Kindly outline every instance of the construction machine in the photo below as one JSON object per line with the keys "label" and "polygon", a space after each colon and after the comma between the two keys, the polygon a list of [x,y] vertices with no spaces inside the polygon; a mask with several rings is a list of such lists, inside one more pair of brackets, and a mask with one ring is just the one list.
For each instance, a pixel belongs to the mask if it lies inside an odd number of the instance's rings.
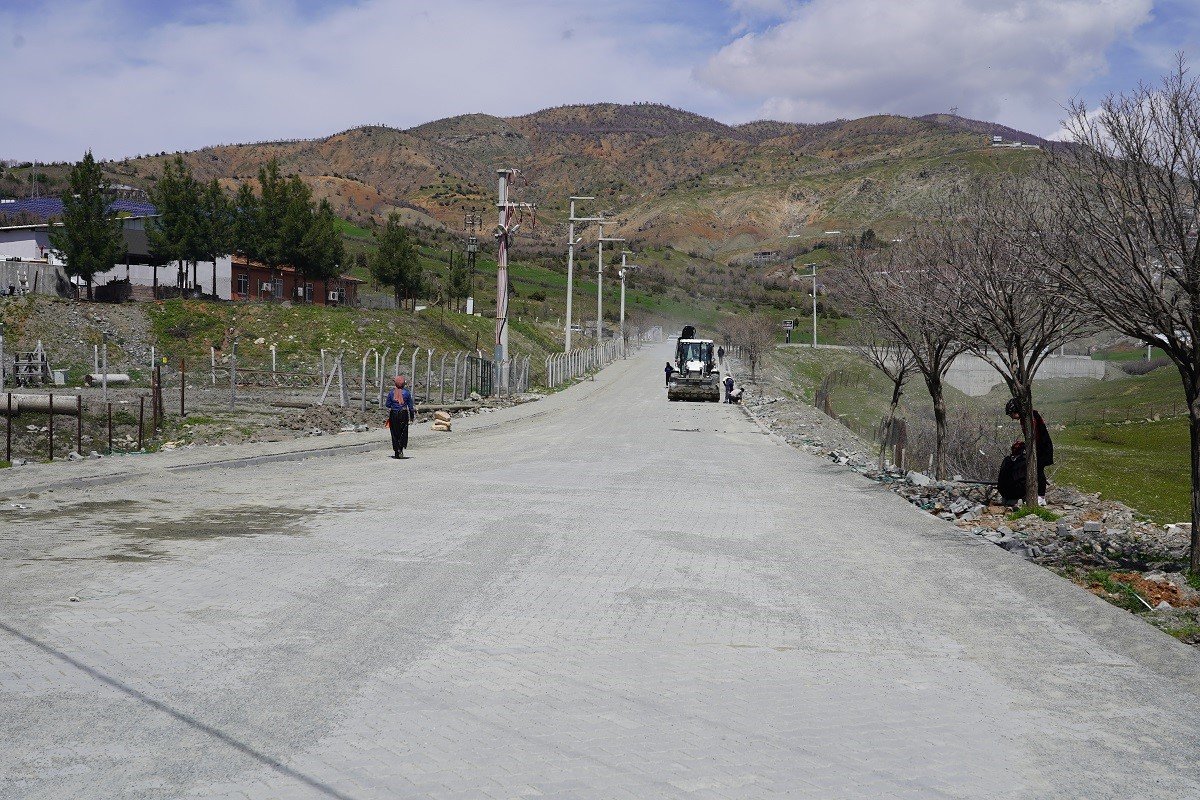
{"label": "construction machine", "polygon": [[675,371],[672,375],[667,394],[670,401],[678,400],[720,402],[719,366],[716,362],[714,341],[696,338],[694,325],[685,325],[677,342],[675,360]]}

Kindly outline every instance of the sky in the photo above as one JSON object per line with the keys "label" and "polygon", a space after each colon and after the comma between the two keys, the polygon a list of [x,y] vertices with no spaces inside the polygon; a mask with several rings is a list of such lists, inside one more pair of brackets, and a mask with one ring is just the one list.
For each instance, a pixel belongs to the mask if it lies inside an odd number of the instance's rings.
{"label": "sky", "polygon": [[1093,104],[1105,95],[1156,80],[1172,67],[1176,52],[1200,60],[1199,0],[444,0],[0,0],[0,159],[77,160],[87,148],[103,159],[248,141],[319,137],[366,123],[405,128],[464,112],[514,116],[557,105],[596,102],[660,102],[733,124],[759,119],[816,122],[881,113],[916,115],[950,111],[1047,136],[1059,130],[1065,104],[1077,98]]}

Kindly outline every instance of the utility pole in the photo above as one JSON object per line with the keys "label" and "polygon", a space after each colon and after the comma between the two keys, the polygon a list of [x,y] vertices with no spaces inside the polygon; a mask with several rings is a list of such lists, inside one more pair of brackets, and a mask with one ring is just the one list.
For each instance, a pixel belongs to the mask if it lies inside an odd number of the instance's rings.
{"label": "utility pole", "polygon": [[807,278],[811,277],[813,282],[812,287],[812,346],[815,350],[817,346],[817,263],[809,263],[802,266],[809,267],[812,273],[797,275],[801,278]]}
{"label": "utility pole", "polygon": [[596,199],[589,196],[570,196],[568,247],[568,264],[564,353],[571,351],[572,325],[573,286],[573,271],[574,249],[578,241],[575,236],[575,223],[594,222],[602,221],[603,217],[585,217],[581,218],[575,216],[575,201],[586,201]]}
{"label": "utility pole", "polygon": [[636,269],[638,265],[627,265],[626,260],[627,255],[632,255],[633,253],[627,250],[622,250],[621,268],[618,274],[621,280],[620,305],[620,320],[619,325],[622,357],[624,357],[625,345],[625,298],[626,280],[627,272],[631,269]]}
{"label": "utility pole", "polygon": [[513,168],[498,169],[498,223],[495,233],[498,244],[497,271],[497,293],[494,342],[494,361],[503,362],[508,357],[508,280],[507,259],[508,249],[519,228],[519,224],[512,223],[513,212],[520,209],[534,209],[534,205],[527,203],[514,203],[509,201],[509,191],[511,180],[518,173]]}
{"label": "utility pole", "polygon": [[615,237],[604,237],[603,230],[605,222],[602,218],[599,222],[598,251],[597,294],[597,313],[596,328],[597,344],[603,344],[603,319],[602,315],[603,297],[602,292],[603,266],[603,246],[605,242],[622,242],[626,239]]}

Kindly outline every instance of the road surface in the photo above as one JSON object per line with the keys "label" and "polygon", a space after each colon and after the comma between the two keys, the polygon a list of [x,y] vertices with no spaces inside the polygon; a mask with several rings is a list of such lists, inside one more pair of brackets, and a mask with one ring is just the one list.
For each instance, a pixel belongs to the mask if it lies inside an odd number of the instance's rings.
{"label": "road surface", "polygon": [[307,798],[490,797],[687,798],[1199,798],[1200,660],[1195,652],[1036,566],[929,517],[877,485],[783,445],[734,406],[667,403],[660,379],[663,354],[654,350],[608,368],[598,378],[540,402],[462,422],[450,436],[418,435],[408,461],[389,460],[385,433],[326,458],[238,461],[203,452],[121,462],[87,487],[28,492],[32,471],[16,471],[0,489],[0,798]]}

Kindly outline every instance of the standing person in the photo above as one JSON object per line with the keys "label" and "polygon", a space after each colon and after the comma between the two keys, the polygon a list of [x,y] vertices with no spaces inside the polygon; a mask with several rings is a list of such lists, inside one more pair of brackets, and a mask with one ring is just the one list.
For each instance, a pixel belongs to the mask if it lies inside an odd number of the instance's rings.
{"label": "standing person", "polygon": [[[1053,444],[1046,425],[1038,410],[1030,410],[1030,422],[1032,435],[1036,449],[1037,467],[1038,502],[1039,506],[1046,506],[1045,496],[1048,484],[1045,474],[1045,468],[1053,464]],[[1005,412],[1011,419],[1020,421],[1021,416],[1021,403],[1015,398],[1011,398],[1006,405]]]}
{"label": "standing person", "polygon": [[731,402],[731,395],[734,389],[734,380],[731,375],[727,375],[724,379],[724,384],[726,391],[726,403]]}
{"label": "standing person", "polygon": [[723,364],[725,353],[723,346],[718,347],[717,353],[719,362]]}
{"label": "standing person", "polygon": [[664,370],[665,374],[665,378],[666,386],[669,388],[672,375],[675,370],[674,366],[670,362],[666,362],[666,365]]}
{"label": "standing person", "polygon": [[394,377],[394,387],[387,395],[385,405],[389,410],[388,423],[390,430],[394,453],[393,458],[400,459],[405,458],[403,451],[408,445],[409,422],[416,415],[410,391],[406,387],[406,380],[404,375]]}

